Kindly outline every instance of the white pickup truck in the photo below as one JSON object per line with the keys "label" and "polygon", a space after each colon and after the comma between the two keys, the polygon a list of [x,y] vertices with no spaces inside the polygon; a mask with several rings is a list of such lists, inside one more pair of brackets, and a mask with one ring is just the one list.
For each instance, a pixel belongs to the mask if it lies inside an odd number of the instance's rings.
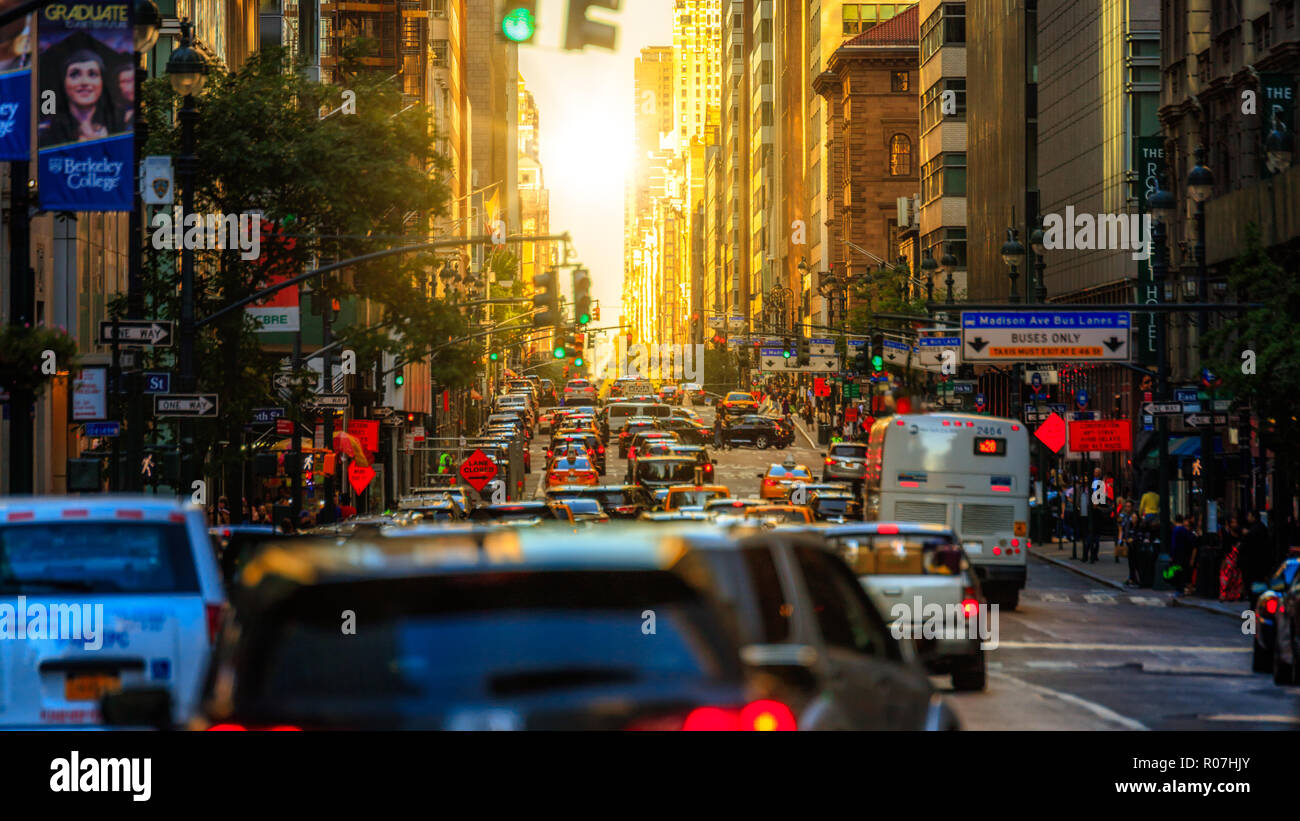
{"label": "white pickup truck", "polygon": [[830,526],[821,530],[829,545],[848,563],[897,638],[913,641],[918,656],[932,673],[951,674],[955,690],[983,690],[986,685],[985,644],[996,646],[997,612],[986,603],[958,537],[946,526],[911,522],[866,522]]}

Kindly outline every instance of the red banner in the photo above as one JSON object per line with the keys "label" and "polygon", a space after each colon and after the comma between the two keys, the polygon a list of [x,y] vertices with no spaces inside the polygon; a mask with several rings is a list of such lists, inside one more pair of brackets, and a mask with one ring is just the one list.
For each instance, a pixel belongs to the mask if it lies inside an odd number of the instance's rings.
{"label": "red banner", "polygon": [[1130,422],[1126,420],[1104,420],[1100,421],[1069,421],[1069,449],[1074,452],[1103,452],[1130,451],[1132,447],[1131,435],[1132,431]]}

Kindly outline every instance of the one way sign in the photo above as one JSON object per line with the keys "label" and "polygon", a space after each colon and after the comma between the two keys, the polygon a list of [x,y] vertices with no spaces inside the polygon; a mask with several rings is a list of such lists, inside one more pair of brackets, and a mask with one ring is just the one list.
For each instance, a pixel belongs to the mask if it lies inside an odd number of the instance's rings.
{"label": "one way sign", "polygon": [[[163,347],[172,346],[174,324],[170,321],[136,320],[118,320],[116,342]],[[111,344],[114,340],[114,324],[112,320],[99,322],[99,344]]]}
{"label": "one way sign", "polygon": [[154,396],[154,416],[159,417],[214,417],[218,415],[218,395],[214,394],[159,394]]}

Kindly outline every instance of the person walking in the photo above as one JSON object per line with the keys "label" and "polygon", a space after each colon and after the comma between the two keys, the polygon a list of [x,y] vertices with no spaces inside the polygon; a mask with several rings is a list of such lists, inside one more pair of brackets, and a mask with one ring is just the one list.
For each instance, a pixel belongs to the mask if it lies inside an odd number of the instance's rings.
{"label": "person walking", "polygon": [[1110,506],[1106,494],[1106,485],[1102,478],[1101,470],[1097,467],[1094,471],[1088,494],[1087,504],[1088,514],[1088,529],[1082,559],[1085,563],[1097,563],[1099,559],[1099,548],[1102,530],[1110,518]]}
{"label": "person walking", "polygon": [[1223,548],[1223,558],[1219,570],[1219,600],[1223,602],[1234,602],[1243,599],[1243,579],[1239,560],[1242,546],[1243,533],[1237,519],[1234,515],[1222,532],[1220,542]]}
{"label": "person walking", "polygon": [[728,445],[726,441],[724,418],[720,409],[715,416],[714,428],[713,428],[715,448],[724,450],[728,449]]}
{"label": "person walking", "polygon": [[1251,596],[1252,586],[1257,582],[1266,581],[1275,567],[1271,554],[1267,527],[1255,511],[1249,511],[1246,515],[1245,525],[1241,537],[1240,565],[1244,593]]}
{"label": "person walking", "polygon": [[1186,596],[1185,589],[1190,573],[1190,567],[1194,551],[1194,534],[1188,526],[1189,517],[1180,514],[1173,517],[1174,527],[1171,534],[1171,560],[1169,580],[1175,591],[1174,597]]}

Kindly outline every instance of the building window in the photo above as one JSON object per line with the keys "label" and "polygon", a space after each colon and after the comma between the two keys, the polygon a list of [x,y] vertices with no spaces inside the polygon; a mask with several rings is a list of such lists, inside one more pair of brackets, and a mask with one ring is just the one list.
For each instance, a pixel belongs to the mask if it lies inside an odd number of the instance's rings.
{"label": "building window", "polygon": [[896,134],[891,138],[889,146],[889,164],[891,176],[906,176],[911,174],[911,141],[905,134]]}
{"label": "building window", "polygon": [[905,71],[896,71],[891,73],[891,91],[896,93],[909,91],[910,86],[909,77],[909,72]]}
{"label": "building window", "polygon": [[[921,132],[925,133],[946,119],[961,121],[965,119],[966,109],[966,78],[942,78],[922,94],[921,115]],[[944,113],[945,98],[951,102],[948,113]],[[946,90],[954,93],[945,97]]]}
{"label": "building window", "polygon": [[430,0],[430,16],[437,18],[447,18],[447,0]]}
{"label": "building window", "polygon": [[920,30],[920,45],[921,63],[925,62],[944,45],[965,45],[965,3],[942,3],[922,24]]}
{"label": "building window", "polygon": [[449,41],[444,39],[434,40],[429,43],[431,64],[435,66],[443,66],[447,65],[448,59]]}
{"label": "building window", "polygon": [[966,196],[966,154],[962,152],[941,154],[923,165],[921,195],[923,205],[941,196]]}
{"label": "building window", "polygon": [[[936,262],[941,261],[945,253],[951,252],[956,259],[958,268],[966,268],[966,227],[948,227],[932,231],[924,235],[922,239],[923,255],[925,249],[929,249]],[[946,298],[946,288],[944,284],[944,277],[940,276],[935,279],[935,295],[943,294]]]}
{"label": "building window", "polygon": [[846,4],[842,6],[843,36],[848,37],[853,36],[869,29],[879,23],[887,21],[908,8],[912,4],[906,3],[900,3],[892,4]]}

